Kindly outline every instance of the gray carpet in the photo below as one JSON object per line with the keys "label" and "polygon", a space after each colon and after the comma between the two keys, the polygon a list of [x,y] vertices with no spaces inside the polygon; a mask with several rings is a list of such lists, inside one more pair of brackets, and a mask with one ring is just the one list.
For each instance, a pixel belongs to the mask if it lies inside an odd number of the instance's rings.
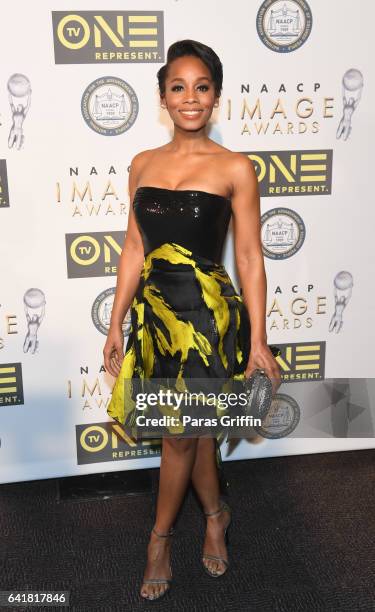
{"label": "gray carpet", "polygon": [[[225,472],[230,485],[227,498],[232,507],[233,521],[229,531],[229,553],[231,565],[225,576],[217,580],[206,575],[201,567],[200,558],[204,525],[202,514],[194,494],[189,490],[177,521],[172,543],[173,586],[171,592],[159,601],[144,602],[138,594],[145,561],[146,548],[154,517],[155,495],[119,496],[104,500],[59,500],[58,480],[48,480],[0,485],[0,553],[1,589],[71,590],[71,611],[135,611],[149,609],[180,612],[207,611],[237,612],[241,610],[261,612],[375,611],[375,522],[374,501],[375,450],[363,450],[229,462],[225,463]],[[155,489],[157,485],[158,469],[150,470]],[[68,608],[33,608],[27,610],[63,610]]]}

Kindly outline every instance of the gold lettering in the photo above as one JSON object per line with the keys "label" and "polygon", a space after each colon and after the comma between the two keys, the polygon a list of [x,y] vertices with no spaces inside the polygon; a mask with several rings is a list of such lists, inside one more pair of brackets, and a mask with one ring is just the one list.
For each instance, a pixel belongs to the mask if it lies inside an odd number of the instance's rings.
{"label": "gold lettering", "polygon": [[255,106],[251,111],[249,108],[245,99],[243,103],[243,108],[241,114],[241,119],[244,119],[245,113],[246,112],[248,113],[251,119],[253,119],[255,112],[257,111],[258,120],[259,119],[263,118],[261,116],[260,102],[259,97],[256,102]]}
{"label": "gold lettering", "polygon": [[[296,114],[299,118],[304,119],[310,117],[313,113],[313,101],[309,98],[302,98],[298,100],[297,99],[296,108]],[[300,105],[305,102],[310,104],[312,106],[306,106],[305,112],[301,109],[300,111]]]}
{"label": "gold lettering", "polygon": [[86,182],[83,193],[80,192],[75,181],[74,180],[72,189],[71,202],[75,202],[76,193],[80,199],[81,203],[85,197],[88,192],[89,195],[89,200],[92,201],[92,196],[91,187],[89,181]]}
{"label": "gold lettering", "polygon": [[[108,37],[116,47],[124,47],[123,42],[118,38],[114,32],[110,27],[103,17],[99,16],[95,16],[96,20],[103,30]],[[98,48],[102,47],[102,41],[101,30],[94,23],[94,45]],[[117,29],[120,35],[124,38],[124,29],[123,16],[117,16]]]}

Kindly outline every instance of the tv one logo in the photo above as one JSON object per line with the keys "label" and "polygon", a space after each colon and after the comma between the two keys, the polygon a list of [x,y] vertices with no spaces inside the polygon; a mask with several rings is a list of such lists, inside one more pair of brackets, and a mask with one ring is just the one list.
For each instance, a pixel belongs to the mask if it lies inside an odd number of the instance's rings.
{"label": "tv one logo", "polygon": [[281,349],[281,354],[277,357],[277,361],[281,369],[282,382],[304,382],[321,380],[325,379],[326,341],[311,341],[307,342],[288,343],[283,345],[277,344]]}
{"label": "tv one logo", "polygon": [[89,11],[69,12],[53,11],[52,16],[55,59],[56,64],[122,63],[131,62],[141,63],[164,62],[164,24],[162,11]]}
{"label": "tv one logo", "polygon": [[260,197],[285,196],[299,196],[330,195],[332,191],[332,178],[333,150],[294,150],[249,152],[244,152],[253,162],[259,182]]}
{"label": "tv one logo", "polygon": [[99,277],[104,276],[112,276],[117,274],[117,267],[125,237],[126,232],[122,231],[116,231],[112,232],[95,232],[88,234],[75,233],[66,235],[67,278]]}
{"label": "tv one logo", "polygon": [[119,460],[136,459],[151,457],[159,457],[161,453],[160,439],[154,439],[150,438],[146,440],[136,441],[128,436],[122,427],[116,423],[108,422],[99,422],[97,423],[75,425],[76,433],[77,464],[80,465]]}
{"label": "tv one logo", "polygon": [[22,368],[21,362],[5,363],[0,364],[0,406],[7,406],[19,404],[24,404],[24,402]]}

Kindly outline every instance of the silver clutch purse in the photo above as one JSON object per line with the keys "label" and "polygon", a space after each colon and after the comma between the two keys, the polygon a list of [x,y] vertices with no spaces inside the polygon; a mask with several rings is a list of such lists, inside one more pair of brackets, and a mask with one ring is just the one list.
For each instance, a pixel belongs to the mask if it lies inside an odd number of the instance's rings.
{"label": "silver clutch purse", "polygon": [[[255,369],[250,377],[244,379],[243,382],[244,390],[247,396],[247,403],[243,406],[246,416],[251,416],[262,419],[266,417],[271,407],[272,399],[272,381],[262,369]],[[281,352],[278,346],[268,345],[274,357],[277,357]]]}

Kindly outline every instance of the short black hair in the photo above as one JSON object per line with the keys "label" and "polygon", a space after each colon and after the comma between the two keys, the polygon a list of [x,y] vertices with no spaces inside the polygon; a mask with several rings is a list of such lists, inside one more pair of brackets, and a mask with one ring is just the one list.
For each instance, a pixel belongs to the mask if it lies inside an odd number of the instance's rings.
{"label": "short black hair", "polygon": [[208,67],[215,86],[215,92],[216,96],[220,96],[222,88],[223,76],[223,66],[218,56],[212,48],[200,42],[190,39],[178,40],[170,46],[167,53],[167,63],[161,67],[157,73],[160,95],[165,96],[165,85],[168,69],[172,61],[180,57],[192,55],[198,57]]}

